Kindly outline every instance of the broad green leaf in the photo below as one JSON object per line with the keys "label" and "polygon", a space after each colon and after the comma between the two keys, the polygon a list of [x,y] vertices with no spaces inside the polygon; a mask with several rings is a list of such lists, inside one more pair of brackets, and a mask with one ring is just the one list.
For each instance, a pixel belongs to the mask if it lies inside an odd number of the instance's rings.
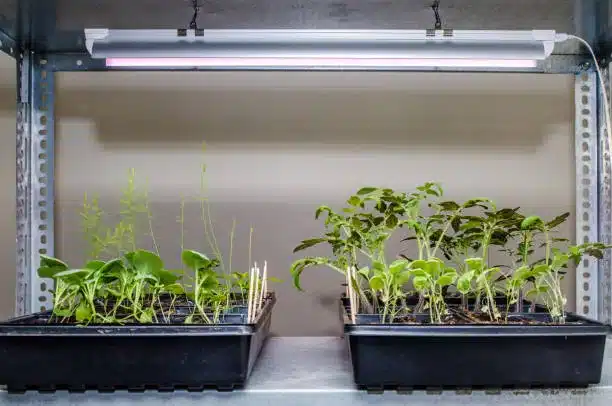
{"label": "broad green leaf", "polygon": [[383,263],[378,261],[373,261],[372,264],[372,270],[376,273],[385,273],[386,271],[385,267]]}
{"label": "broad green leaf", "polygon": [[457,276],[456,272],[452,273],[446,273],[441,276],[437,279],[436,284],[442,287],[447,286],[448,286],[454,283],[457,277]]}
{"label": "broad green leaf", "polygon": [[409,266],[412,269],[420,269],[422,270],[426,268],[427,264],[425,260],[414,260],[416,261],[412,261]]}
{"label": "broad green leaf", "polygon": [[43,254],[41,254],[40,257],[40,267],[59,268],[65,270],[69,268],[67,264],[60,260]]}
{"label": "broad green leaf", "polygon": [[86,269],[98,270],[106,264],[106,262],[105,261],[97,260],[93,260],[88,262],[87,263],[85,266]]}
{"label": "broad green leaf", "polygon": [[396,278],[396,283],[400,286],[402,286],[407,283],[410,279],[412,275],[412,271],[410,270],[403,270]]}
{"label": "broad green leaf", "polygon": [[383,278],[380,276],[373,276],[369,281],[370,288],[375,291],[379,291],[383,290],[385,285],[384,282]]}
{"label": "broad green leaf", "polygon": [[360,189],[359,189],[357,193],[358,196],[361,196],[369,194],[370,194],[380,189],[373,187],[364,187]]}
{"label": "broad green leaf", "polygon": [[483,258],[473,257],[475,258],[468,258],[464,261],[468,269],[474,271],[478,271],[482,270],[484,261],[483,262]]}
{"label": "broad green leaf", "polygon": [[90,274],[93,270],[85,269],[71,269],[56,273],[55,274],[54,278],[65,280],[70,283],[75,282],[82,280]]}
{"label": "broad green leaf", "polygon": [[175,284],[175,283],[179,278],[179,276],[166,269],[159,269],[152,272],[155,277],[164,285],[168,285]]}
{"label": "broad green leaf", "polygon": [[401,259],[397,260],[390,264],[389,269],[389,270],[392,274],[396,274],[399,273],[408,268],[409,264],[409,262],[405,260]]}
{"label": "broad green leaf", "polygon": [[473,271],[468,271],[464,273],[460,276],[459,277],[457,281],[457,290],[464,295],[470,292],[472,288],[471,287],[472,281],[475,275],[475,271],[471,270]]}
{"label": "broad green leaf", "polygon": [[75,317],[78,322],[82,322],[87,321],[92,317],[92,313],[89,307],[85,302],[81,302],[77,308],[75,313]]}
{"label": "broad green leaf", "polygon": [[430,282],[428,278],[427,277],[415,276],[413,279],[413,284],[414,288],[418,291],[424,291],[429,289],[430,287]]}
{"label": "broad green leaf", "polygon": [[205,255],[196,251],[192,250],[184,250],[181,255],[181,259],[186,266],[191,269],[198,269],[203,267],[207,267],[212,261]]}
{"label": "broad green leaf", "polygon": [[425,278],[429,278],[429,274],[424,270],[419,268],[415,269],[412,269],[409,271],[415,278],[420,277]]}
{"label": "broad green leaf", "polygon": [[122,259],[121,258],[118,258],[111,260],[103,264],[103,266],[97,269],[98,273],[101,274],[107,274],[105,275],[113,274],[117,274],[123,270],[125,269],[125,267]]}
{"label": "broad green leaf", "polygon": [[141,313],[138,318],[140,323],[147,324],[152,323],[153,321],[153,310],[151,309],[147,309]]}
{"label": "broad green leaf", "polygon": [[295,253],[299,251],[303,250],[316,245],[323,242],[328,241],[326,238],[315,238],[311,239],[303,240],[300,245],[299,245],[292,251]]}
{"label": "broad green leaf", "polygon": [[40,278],[55,278],[56,274],[65,270],[65,268],[61,267],[54,267],[42,266],[38,268],[37,273]]}
{"label": "broad green leaf", "polygon": [[537,216],[529,216],[522,221],[520,226],[522,230],[531,230],[537,226],[538,225],[542,223],[541,217]]}
{"label": "broad green leaf", "polygon": [[135,251],[132,261],[135,268],[140,269],[146,269],[149,273],[159,271],[157,270],[163,269],[164,264],[160,257],[156,253],[144,250]]}
{"label": "broad green leaf", "polygon": [[426,264],[425,271],[429,273],[430,276],[436,277],[441,274],[443,263],[442,261],[436,258],[426,260]]}
{"label": "broad green leaf", "polygon": [[516,269],[513,273],[512,278],[516,280],[524,280],[528,278],[532,275],[532,271],[530,267],[526,265],[525,265]]}
{"label": "broad green leaf", "polygon": [[550,272],[549,266],[545,264],[539,264],[535,266],[534,266],[531,272],[534,277],[537,277],[541,276]]}

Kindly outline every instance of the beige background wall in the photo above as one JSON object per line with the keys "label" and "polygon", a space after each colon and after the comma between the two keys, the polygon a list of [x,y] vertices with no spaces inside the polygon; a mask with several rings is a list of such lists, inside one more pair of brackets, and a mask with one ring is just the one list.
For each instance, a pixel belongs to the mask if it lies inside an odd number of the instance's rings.
{"label": "beige background wall", "polygon": [[[138,178],[148,183],[155,219],[155,234],[167,263],[178,265],[180,228],[176,221],[182,196],[194,200],[199,190],[200,143],[207,142],[208,183],[218,238],[225,252],[233,217],[237,223],[234,266],[246,271],[249,225],[255,227],[254,259],[268,261],[272,274],[286,281],[275,287],[279,298],[272,329],[278,335],[327,335],[339,333],[336,303],[343,279],[327,269],[309,271],[304,277],[305,294],[293,291],[287,272],[295,244],[321,230],[312,215],[318,204],[338,205],[363,184],[378,184],[406,190],[428,180],[442,181],[450,198],[461,199],[486,194],[503,205],[518,205],[546,217],[574,208],[573,127],[573,78],[568,76],[526,75],[315,73],[68,73],[58,75],[57,104],[57,223],[56,240],[58,253],[77,266],[83,258],[78,213],[84,192],[98,193],[109,212],[116,212],[121,188],[125,184],[128,168],[135,167]],[[187,246],[206,251],[197,202],[187,203]],[[14,131],[11,90],[3,88],[0,126],[12,143]],[[14,153],[12,148],[2,148],[1,174],[6,190],[13,194]],[[14,245],[13,201],[2,195],[11,213],[5,239]],[[573,276],[568,278],[569,304],[574,302]],[[1,276],[10,283],[14,280],[12,267]],[[2,243],[3,258],[15,257]],[[571,223],[563,233],[573,236]],[[12,285],[5,285],[7,294],[14,290]]]}
{"label": "beige background wall", "polygon": [[16,120],[16,72],[14,60],[0,51],[0,137],[2,141],[0,149],[0,260],[2,266],[0,273],[0,318],[4,319],[13,316],[15,303],[16,265],[16,239],[15,204],[16,196],[15,189],[16,176],[15,172],[16,164],[16,143],[15,138]]}

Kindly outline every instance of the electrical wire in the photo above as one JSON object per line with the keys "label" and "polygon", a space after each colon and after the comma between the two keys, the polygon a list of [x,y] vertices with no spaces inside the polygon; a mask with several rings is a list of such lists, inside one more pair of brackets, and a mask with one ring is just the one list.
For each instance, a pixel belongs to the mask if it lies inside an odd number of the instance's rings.
{"label": "electrical wire", "polygon": [[612,126],[611,119],[610,104],[601,68],[593,49],[589,43],[584,39],[578,36],[569,34],[557,34],[556,42],[562,42],[568,39],[573,39],[578,41],[586,47],[594,61],[597,76],[599,80],[599,84],[602,92],[606,125],[608,148],[612,149]]}
{"label": "electrical wire", "polygon": [[439,13],[439,9],[440,1],[438,0],[434,0],[433,5],[432,3],[431,9],[433,10],[435,19],[435,30],[438,30],[442,29],[442,23],[441,18]]}
{"label": "electrical wire", "polygon": [[192,0],[192,4],[193,10],[194,13],[191,21],[189,25],[189,28],[193,30],[197,30],[198,29],[197,20],[199,15],[200,7],[198,3],[198,0]]}

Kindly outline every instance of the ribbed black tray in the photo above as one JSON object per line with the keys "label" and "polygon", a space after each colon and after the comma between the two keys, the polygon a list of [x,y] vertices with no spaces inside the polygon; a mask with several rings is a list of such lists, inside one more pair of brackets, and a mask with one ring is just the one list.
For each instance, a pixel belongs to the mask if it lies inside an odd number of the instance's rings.
{"label": "ribbed black tray", "polygon": [[177,389],[197,390],[215,389],[224,391],[242,387],[249,376],[265,340],[269,333],[272,309],[276,301],[274,293],[269,293],[262,311],[254,324],[234,324],[242,321],[239,315],[229,317],[220,324],[210,325],[153,324],[143,325],[39,325],[27,324],[27,320],[41,316],[38,314],[16,318],[0,324],[0,385],[5,385],[10,392],[23,392],[28,390],[49,391],[62,390],[79,391],[90,390],[109,391],[126,389],[136,391],[151,389],[170,391]]}
{"label": "ribbed black tray", "polygon": [[[572,314],[568,315],[567,324],[501,325],[481,324],[465,325],[399,324],[381,324],[377,315],[357,315],[355,325],[350,322],[346,298],[341,300],[341,312],[344,324],[344,331],[348,344],[355,382],[359,388],[377,392],[385,389],[406,390],[435,388],[440,389],[487,389],[583,387],[600,382],[604,355],[606,336],[610,331],[609,326]],[[544,312],[522,314],[540,321],[546,321],[550,317]]]}

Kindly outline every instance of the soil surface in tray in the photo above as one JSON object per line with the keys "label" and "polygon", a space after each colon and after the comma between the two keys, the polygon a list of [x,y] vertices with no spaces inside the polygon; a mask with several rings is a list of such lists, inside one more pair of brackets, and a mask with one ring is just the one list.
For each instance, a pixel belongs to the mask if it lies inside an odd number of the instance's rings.
{"label": "soil surface in tray", "polygon": [[[492,321],[487,313],[480,312],[476,312],[460,308],[448,307],[449,313],[443,319],[442,324],[445,325],[560,325],[549,320],[542,320],[534,316],[515,314],[510,314],[507,319],[503,314],[499,321]],[[410,324],[417,325],[430,324],[428,318],[424,318],[423,315],[405,315],[396,319],[393,324]],[[585,321],[568,319],[564,325],[576,325],[585,324]],[[369,320],[358,324],[380,324],[375,320]]]}
{"label": "soil surface in tray", "polygon": [[[117,312],[111,317],[116,306],[116,302],[104,302],[100,300],[96,300],[96,312],[108,318],[108,321],[98,320],[88,323],[80,323],[73,317],[63,317],[52,314],[50,311],[16,319],[9,323],[15,325],[82,325],[86,324],[90,326],[129,325],[180,325],[241,324],[246,324],[247,306],[241,301],[233,301],[227,306],[227,310],[222,312],[215,317],[212,309],[204,309],[206,317],[199,314],[191,315],[195,312],[193,302],[186,297],[177,297],[172,300],[167,297],[161,297],[152,304],[150,300],[143,300],[142,309],[152,309],[154,313],[150,321],[139,321],[133,315],[128,302],[117,308]],[[269,299],[263,299],[265,303]]]}

